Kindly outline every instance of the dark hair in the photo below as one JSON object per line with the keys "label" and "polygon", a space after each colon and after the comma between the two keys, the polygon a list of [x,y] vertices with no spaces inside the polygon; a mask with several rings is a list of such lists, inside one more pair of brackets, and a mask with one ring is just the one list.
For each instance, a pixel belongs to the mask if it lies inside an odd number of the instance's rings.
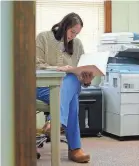
{"label": "dark hair", "polygon": [[52,29],[51,29],[54,34],[54,35],[56,39],[56,40],[60,41],[63,37],[64,42],[64,46],[65,50],[64,51],[68,53],[70,55],[74,54],[73,53],[73,40],[72,40],[68,42],[67,41],[67,31],[70,27],[71,28],[76,25],[79,24],[83,27],[83,22],[79,15],[75,13],[70,13],[64,17],[61,21],[53,26]]}

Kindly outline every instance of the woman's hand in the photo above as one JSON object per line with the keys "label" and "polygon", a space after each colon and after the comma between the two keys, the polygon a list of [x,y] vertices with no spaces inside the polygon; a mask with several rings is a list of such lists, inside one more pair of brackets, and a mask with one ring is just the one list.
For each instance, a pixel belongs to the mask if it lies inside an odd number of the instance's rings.
{"label": "woman's hand", "polygon": [[92,72],[82,72],[80,78],[81,82],[85,84],[83,85],[89,86],[90,85],[92,80],[94,77]]}
{"label": "woman's hand", "polygon": [[57,68],[58,71],[62,71],[65,72],[69,69],[74,68],[72,66],[66,65],[67,66],[62,66]]}

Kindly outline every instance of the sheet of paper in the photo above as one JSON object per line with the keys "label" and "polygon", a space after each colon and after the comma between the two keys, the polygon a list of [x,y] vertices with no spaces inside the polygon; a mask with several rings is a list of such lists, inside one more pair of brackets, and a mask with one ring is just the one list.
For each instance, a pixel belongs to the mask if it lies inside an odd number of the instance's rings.
{"label": "sheet of paper", "polygon": [[44,70],[51,71],[57,71],[57,66],[49,66]]}
{"label": "sheet of paper", "polygon": [[86,54],[82,55],[78,64],[78,66],[93,65],[95,65],[104,75],[106,74],[106,70],[108,58],[110,56],[110,52],[94,52],[91,54]]}

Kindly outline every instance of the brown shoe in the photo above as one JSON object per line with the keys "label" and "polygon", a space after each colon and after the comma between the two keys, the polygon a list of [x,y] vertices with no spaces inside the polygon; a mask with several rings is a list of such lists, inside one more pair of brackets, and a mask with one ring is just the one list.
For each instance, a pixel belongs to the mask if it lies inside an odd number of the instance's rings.
{"label": "brown shoe", "polygon": [[82,149],[78,149],[74,150],[69,150],[68,155],[69,160],[71,160],[78,163],[84,163],[89,162],[90,158],[90,155],[85,154]]}

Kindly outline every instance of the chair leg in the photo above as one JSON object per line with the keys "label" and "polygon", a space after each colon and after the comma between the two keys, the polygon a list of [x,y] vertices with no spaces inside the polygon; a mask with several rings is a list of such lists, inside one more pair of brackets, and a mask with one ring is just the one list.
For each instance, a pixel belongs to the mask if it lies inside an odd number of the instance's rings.
{"label": "chair leg", "polygon": [[41,156],[39,152],[38,153],[38,149],[36,149],[36,155],[37,159],[40,159]]}

